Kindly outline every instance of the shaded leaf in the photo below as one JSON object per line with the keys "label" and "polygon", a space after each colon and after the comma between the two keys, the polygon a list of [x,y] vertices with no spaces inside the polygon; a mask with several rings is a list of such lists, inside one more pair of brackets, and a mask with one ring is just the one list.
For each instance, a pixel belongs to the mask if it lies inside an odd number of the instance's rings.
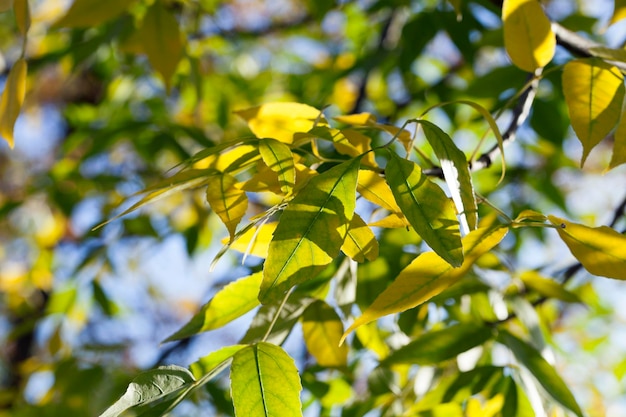
{"label": "shaded leaf", "polygon": [[605,47],[592,47],[588,49],[592,55],[597,57],[609,60],[622,62],[626,62],[626,50],[622,49],[616,49]]}
{"label": "shaded leaf", "polygon": [[278,346],[263,342],[259,343],[240,350],[234,356],[231,368],[231,390],[236,416],[243,417],[265,416],[270,417],[302,416],[300,397],[300,392],[302,388],[299,375],[293,360],[283,349]]}
{"label": "shaded leaf", "polygon": [[361,263],[367,260],[372,261],[378,257],[379,248],[378,243],[374,234],[361,217],[356,214],[355,213],[349,225],[348,233],[341,250],[352,259]]}
{"label": "shaded leaf", "polygon": [[14,0],[14,4],[13,4],[16,23],[20,32],[25,37],[31,25],[31,21],[30,10],[28,0]]}
{"label": "shaded leaf", "polygon": [[294,160],[291,150],[288,146],[278,140],[269,138],[259,140],[259,151],[264,162],[269,168],[277,174],[281,191],[286,195],[291,195],[296,181],[296,172]]}
{"label": "shaded leaf", "polygon": [[14,139],[13,134],[14,126],[21,109],[24,100],[26,89],[27,63],[22,57],[13,64],[5,83],[4,90],[0,102],[0,134],[8,143],[12,149],[14,145]]}
{"label": "shaded leaf", "polygon": [[74,0],[70,8],[64,16],[52,26],[56,28],[63,27],[88,27],[97,26],[120,15],[129,8],[133,1],[125,0],[111,0],[107,1],[93,0]]}
{"label": "shaded leaf", "polygon": [[207,201],[212,209],[222,221],[228,230],[232,241],[235,235],[237,226],[247,211],[248,201],[246,194],[237,183],[237,179],[227,174],[216,175],[207,185],[206,194]]}
{"label": "shaded leaf", "polygon": [[190,370],[196,379],[199,379],[216,369],[218,366],[234,356],[240,350],[247,347],[247,345],[237,344],[239,345],[226,346],[199,359],[190,365]]}
{"label": "shaded leaf", "polygon": [[548,216],[551,223],[557,226],[557,230],[561,238],[566,244],[574,256],[583,266],[586,270],[595,275],[618,279],[626,280],[626,237],[609,227],[605,226],[593,228],[578,224],[553,216]]}
{"label": "shaded leaf", "polygon": [[358,174],[358,178],[357,189],[361,196],[371,202],[394,213],[401,213],[401,209],[396,203],[391,189],[383,177],[377,173],[371,170],[361,169]]}
{"label": "shaded leaf", "polygon": [[306,308],[302,317],[302,330],[305,343],[309,352],[316,360],[319,365],[325,367],[341,367],[347,365],[347,361],[348,349],[347,345],[338,345],[343,332],[343,326],[339,317],[333,308],[321,300],[316,300]]}
{"label": "shaded leaf", "polygon": [[398,205],[413,228],[437,254],[453,266],[458,267],[463,263],[463,254],[459,226],[454,210],[453,203],[448,199],[443,190],[422,174],[420,167],[411,161],[400,158],[396,153],[390,152],[391,156],[385,170],[386,179]]}
{"label": "shaded leaf", "polygon": [[264,264],[264,276],[259,298],[264,304],[281,298],[285,291],[298,284],[313,278],[327,266],[338,254],[347,234],[350,222],[353,216],[356,200],[356,184],[360,157],[338,165],[315,177],[294,197],[282,214],[270,245],[267,259]]}
{"label": "shaded leaf", "polygon": [[624,110],[621,115],[619,124],[617,126],[614,136],[614,141],[612,157],[611,158],[608,169],[614,168],[622,164],[626,163],[626,110]]}

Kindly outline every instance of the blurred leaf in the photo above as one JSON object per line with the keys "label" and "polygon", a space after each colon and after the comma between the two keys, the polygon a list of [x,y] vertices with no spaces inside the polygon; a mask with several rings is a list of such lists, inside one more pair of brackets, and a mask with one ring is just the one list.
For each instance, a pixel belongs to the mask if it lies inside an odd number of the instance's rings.
{"label": "blurred leaf", "polygon": [[30,11],[28,0],[14,0],[13,4],[16,21],[17,26],[23,36],[26,36],[31,24],[31,20]]}
{"label": "blurred leaf", "polygon": [[616,49],[605,47],[593,47],[588,50],[593,56],[613,61],[626,62],[626,50],[622,49]]}
{"label": "blurred leaf", "polygon": [[105,2],[98,0],[74,0],[70,8],[64,16],[53,25],[53,28],[68,27],[73,27],[86,28],[100,25],[120,15],[132,5],[133,0],[110,0]]}
{"label": "blurred leaf", "polygon": [[305,343],[309,352],[316,360],[319,365],[325,367],[342,367],[347,365],[347,361],[348,349],[346,345],[338,345],[343,332],[343,326],[339,317],[332,307],[320,300],[316,300],[306,308],[302,317],[302,330]]}
{"label": "blurred leaf", "polygon": [[0,134],[8,143],[12,149],[14,145],[14,140],[13,133],[15,123],[19,115],[24,100],[26,89],[27,63],[23,58],[19,58],[14,64],[10,71],[5,83],[4,88],[0,102]]}
{"label": "blurred leaf", "polygon": [[610,20],[610,24],[613,24],[625,18],[626,18],[626,0],[614,0],[614,7],[613,14]]}
{"label": "blurred leaf", "polygon": [[379,247],[375,235],[359,215],[355,213],[350,223],[347,235],[341,250],[352,259],[358,262],[372,261],[378,257]]}
{"label": "blurred leaf", "polygon": [[[230,246],[230,248],[245,254],[251,255],[262,258],[267,258],[268,251],[271,240],[278,223],[274,222],[272,223],[265,223],[257,227],[253,227],[242,234],[235,239]],[[221,242],[225,244],[229,241],[226,239]]]}
{"label": "blurred leaf", "polygon": [[0,0],[0,13],[10,10],[13,5],[13,0]]}
{"label": "blurred leaf", "polygon": [[46,311],[47,314],[64,314],[68,313],[73,306],[76,300],[77,296],[77,289],[74,285],[62,290],[57,290],[53,292],[47,304]]}
{"label": "blurred leaf", "polygon": [[283,143],[273,139],[269,138],[259,140],[259,151],[264,162],[268,167],[278,175],[280,187],[283,194],[287,196],[292,193],[296,180],[296,171],[293,156],[289,147]]}
{"label": "blurred leaf", "polygon": [[613,151],[610,163],[608,169],[612,169],[622,164],[626,163],[626,110],[624,110],[621,115],[619,124],[617,126],[614,136],[614,140]]}
{"label": "blurred leaf", "polygon": [[361,196],[371,202],[394,213],[401,213],[401,210],[396,203],[391,189],[382,176],[372,170],[360,169],[358,175],[358,180],[357,189]]}
{"label": "blurred leaf", "polygon": [[535,413],[530,402],[527,397],[524,391],[515,381],[511,376],[506,376],[505,383],[507,386],[504,403],[502,409],[502,416],[521,417],[535,417]]}
{"label": "blurred leaf", "polygon": [[248,346],[239,344],[238,344],[239,345],[226,346],[199,359],[190,365],[190,370],[196,379],[199,379],[216,369],[219,365],[231,358],[242,349]]}
{"label": "blurred leaf", "polygon": [[575,294],[567,290],[560,284],[550,279],[544,277],[535,271],[525,271],[520,276],[520,278],[523,282],[525,286],[533,290],[537,291],[540,295],[551,298],[555,298],[566,302],[579,303],[583,301]]}
{"label": "blurred leaf", "polygon": [[232,242],[235,235],[237,226],[246,213],[248,206],[248,200],[245,191],[242,190],[237,182],[236,178],[224,173],[215,177],[207,183],[206,195],[207,201],[212,209],[222,221],[227,228]]}

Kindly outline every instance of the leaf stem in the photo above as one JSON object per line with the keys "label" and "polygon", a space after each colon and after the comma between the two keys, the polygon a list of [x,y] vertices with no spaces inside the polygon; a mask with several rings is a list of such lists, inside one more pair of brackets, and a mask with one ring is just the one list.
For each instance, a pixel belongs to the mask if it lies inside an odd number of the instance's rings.
{"label": "leaf stem", "polygon": [[287,301],[293,290],[293,286],[285,295],[280,305],[279,305],[274,317],[262,339],[263,342],[266,342],[278,319]]}

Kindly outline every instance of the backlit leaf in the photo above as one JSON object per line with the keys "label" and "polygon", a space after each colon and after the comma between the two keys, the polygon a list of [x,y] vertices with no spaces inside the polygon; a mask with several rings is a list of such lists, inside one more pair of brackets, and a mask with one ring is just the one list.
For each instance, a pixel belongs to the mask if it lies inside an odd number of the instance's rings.
{"label": "backlit leaf", "polygon": [[608,169],[614,168],[626,162],[626,110],[621,113],[620,121],[616,129],[614,136],[613,153],[609,165]]}
{"label": "backlit leaf", "polygon": [[553,216],[549,216],[549,221],[556,225],[560,237],[566,244],[574,256],[583,266],[586,270],[595,275],[618,279],[626,280],[626,237],[609,227],[605,226],[593,228],[575,223]]}
{"label": "backlit leaf", "polygon": [[211,208],[220,218],[227,228],[232,241],[236,231],[237,226],[247,211],[248,201],[246,194],[240,187],[235,178],[227,174],[222,174],[214,177],[207,185],[206,194],[207,200]]}
{"label": "backlit leaf", "polygon": [[298,416],[302,415],[300,398],[301,384],[297,369],[292,358],[280,347],[265,342],[261,342],[241,350],[235,354],[231,367],[231,391],[236,417],[249,417],[264,416],[271,417]]}
{"label": "backlit leaf", "polygon": [[401,209],[396,203],[391,189],[383,177],[377,173],[371,170],[363,169],[359,171],[357,189],[361,196],[371,202],[394,213],[401,213]]}
{"label": "backlit leaf", "polygon": [[296,179],[296,174],[294,158],[289,147],[278,140],[269,138],[270,139],[263,139],[259,141],[259,151],[263,160],[268,167],[277,174],[281,190],[286,195],[290,195],[294,187]]}
{"label": "backlit leaf", "polygon": [[537,271],[525,271],[520,276],[520,278],[526,287],[534,290],[545,297],[555,298],[567,302],[582,302],[576,294],[567,290],[560,284],[548,278],[543,277]]}
{"label": "backlit leaf", "polygon": [[13,64],[5,83],[4,90],[0,102],[0,134],[8,143],[12,149],[14,145],[14,139],[13,134],[14,126],[21,109],[24,100],[26,89],[27,63],[22,57]]}
{"label": "backlit leaf", "polygon": [[237,345],[227,346],[209,354],[199,359],[190,365],[190,370],[196,379],[199,379],[215,369],[221,364],[234,356],[237,352],[246,347],[246,345],[239,344]]}
{"label": "backlit leaf", "polygon": [[348,233],[341,250],[352,259],[358,262],[365,262],[365,260],[371,261],[377,258],[379,250],[378,243],[374,234],[361,217],[356,214],[354,214],[349,227]]}
{"label": "backlit leaf", "polygon": [[29,5],[28,0],[14,0],[14,12],[18,28],[23,36],[26,36],[31,24],[30,8]]}
{"label": "backlit leaf", "polygon": [[614,7],[613,14],[610,20],[610,24],[613,24],[620,20],[626,18],[626,0],[614,0]]}
{"label": "backlit leaf", "polygon": [[564,94],[573,129],[584,147],[581,162],[582,167],[589,153],[616,125],[620,116],[624,94],[623,78],[618,70],[598,58],[573,60],[565,64],[562,78]]}
{"label": "backlit leaf", "polygon": [[583,414],[574,397],[566,385],[554,369],[541,355],[537,350],[522,340],[505,330],[500,330],[497,340],[506,345],[513,353],[519,362],[529,370],[550,396],[580,417],[584,415]]}
{"label": "backlit leaf", "polygon": [[125,0],[111,0],[107,1],[95,0],[74,0],[70,8],[67,12],[60,20],[55,23],[53,27],[90,27],[97,26],[120,15],[129,8],[133,1]]}
{"label": "backlit leaf", "polygon": [[386,179],[398,205],[411,225],[427,244],[442,258],[457,268],[463,261],[463,253],[459,228],[459,224],[456,218],[453,204],[445,194],[443,190],[422,174],[420,167],[411,161],[400,158],[396,153],[390,152],[391,156],[385,170]]}
{"label": "backlit leaf", "polygon": [[556,38],[551,28],[551,24],[538,1],[534,0],[504,0],[502,8],[502,14],[505,48],[510,58],[516,66],[526,71],[531,72],[548,64],[554,55],[556,44]]}
{"label": "backlit leaf", "polygon": [[[239,252],[266,259],[270,243],[277,225],[276,222],[262,224],[258,227],[253,227],[242,234],[235,239],[230,246],[230,248]],[[229,241],[225,240],[221,242],[225,244]]]}
{"label": "backlit leaf", "polygon": [[201,311],[196,314],[189,322],[178,331],[163,342],[166,342],[186,338],[202,332],[204,332],[218,328],[240,317],[259,305],[257,296],[263,275],[259,272],[239,279],[227,285],[222,289],[216,293],[214,297],[202,307]]}
{"label": "backlit leaf", "polygon": [[292,200],[282,214],[270,245],[267,259],[264,265],[264,276],[259,298],[264,304],[281,298],[284,293],[293,286],[313,278],[327,266],[338,254],[347,234],[350,222],[353,216],[356,200],[356,186],[360,157],[338,165],[311,179],[308,183]]}
{"label": "backlit leaf", "polygon": [[316,360],[320,366],[329,367],[339,367],[347,365],[348,345],[338,345],[343,332],[343,325],[339,317],[333,308],[321,300],[317,300],[307,307],[302,317],[302,327],[303,335],[308,351]]}
{"label": "backlit leaf", "polygon": [[402,216],[395,213],[393,213],[385,217],[376,221],[369,223],[370,226],[386,228],[408,228],[410,225],[406,218]]}
{"label": "backlit leaf", "polygon": [[477,259],[482,255],[488,252],[499,243],[508,231],[507,227],[498,227],[494,228],[480,228],[472,232],[462,239],[465,252],[465,257],[462,265],[458,268],[454,268],[440,257],[432,252],[423,253],[413,260],[355,321],[344,334],[344,339],[349,332],[362,325],[387,315],[401,312],[422,304],[463,278]]}

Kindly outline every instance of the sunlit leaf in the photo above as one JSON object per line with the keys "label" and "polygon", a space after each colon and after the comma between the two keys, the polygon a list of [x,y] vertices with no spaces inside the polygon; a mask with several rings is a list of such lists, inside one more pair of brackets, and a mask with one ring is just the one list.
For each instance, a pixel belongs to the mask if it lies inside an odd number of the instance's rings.
{"label": "sunlit leaf", "polygon": [[4,90],[0,102],[0,134],[8,143],[11,148],[14,146],[14,139],[13,134],[14,126],[21,109],[24,100],[26,89],[27,63],[22,57],[13,64],[5,83]]}
{"label": "sunlit leaf", "polygon": [[377,167],[373,152],[367,152],[372,149],[371,146],[371,138],[355,130],[351,129],[342,129],[341,132],[348,141],[354,148],[357,152],[349,153],[347,154],[354,157],[363,154],[362,163],[367,166],[373,167]]}
{"label": "sunlit leaf", "polygon": [[560,237],[566,244],[574,256],[583,266],[586,270],[595,275],[618,279],[626,280],[626,236],[607,226],[593,228],[578,224],[553,216],[548,216],[549,220],[556,226]]}
{"label": "sunlit leaf", "polygon": [[246,194],[240,187],[235,178],[227,174],[216,175],[207,185],[206,194],[207,201],[212,209],[219,217],[228,229],[232,241],[236,231],[237,226],[247,211],[248,201]]}
{"label": "sunlit leaf", "polygon": [[610,20],[610,24],[613,24],[625,18],[626,18],[626,0],[614,0],[614,7],[613,14]]}
{"label": "sunlit leaf", "polygon": [[624,95],[623,77],[618,70],[598,58],[573,60],[565,64],[562,78],[563,84],[563,91],[573,129],[584,147],[581,162],[582,167],[590,151],[616,126],[620,116]]}
{"label": "sunlit leaf", "polygon": [[503,383],[507,385],[507,390],[505,396],[505,400],[502,409],[502,416],[521,417],[535,417],[535,414],[525,392],[515,381],[512,376],[507,376]]}
{"label": "sunlit leaf", "polygon": [[190,321],[174,334],[166,339],[165,342],[186,338],[202,332],[204,332],[218,328],[240,317],[259,305],[257,296],[263,275],[259,272],[239,279],[227,285],[222,289],[208,302],[201,309]]}
{"label": "sunlit leaf", "polygon": [[608,169],[612,169],[622,164],[626,163],[626,110],[621,113],[620,121],[616,129],[614,136],[614,140],[613,151],[610,163]]}
{"label": "sunlit leaf", "polygon": [[265,342],[261,342],[236,352],[231,367],[231,391],[236,417],[265,416],[269,417],[298,416],[302,415],[300,398],[301,384],[297,369],[292,358],[280,347]]}
{"label": "sunlit leaf", "polygon": [[554,369],[541,355],[538,351],[527,343],[513,335],[505,330],[500,330],[497,340],[506,345],[513,353],[518,361],[530,371],[550,396],[580,417],[584,415],[583,414],[574,397],[566,385]]}
{"label": "sunlit leaf", "polygon": [[30,28],[31,22],[30,9],[29,5],[28,0],[14,0],[14,4],[13,4],[16,23],[21,34],[25,36]]}
{"label": "sunlit leaf", "polygon": [[462,239],[465,252],[465,257],[462,265],[455,269],[447,262],[432,252],[423,253],[413,260],[356,320],[347,330],[344,334],[344,339],[349,332],[362,325],[387,315],[401,312],[422,304],[460,280],[480,256],[488,252],[499,243],[508,231],[507,227],[498,227],[494,228],[480,228],[472,232]]}
{"label": "sunlit leaf", "polygon": [[400,158],[396,153],[390,152],[391,156],[385,170],[386,179],[391,189],[397,203],[410,224],[422,238],[437,254],[453,266],[458,267],[463,263],[463,253],[459,228],[453,205],[441,188],[436,185],[422,173],[420,167],[411,161]]}
{"label": "sunlit leaf", "polygon": [[237,345],[227,346],[200,358],[195,362],[190,365],[190,370],[196,379],[199,379],[215,369],[221,364],[234,356],[239,351],[248,346],[246,345],[239,344]]}
{"label": "sunlit leaf", "polygon": [[395,213],[391,214],[383,218],[373,222],[369,223],[369,225],[374,227],[391,228],[408,228],[410,225],[407,219],[404,217]]}
{"label": "sunlit leaf", "polygon": [[90,27],[97,26],[120,15],[132,5],[133,0],[110,0],[105,2],[98,0],[74,0],[70,8],[64,16],[55,23],[53,27]]}
{"label": "sunlit leaf", "polygon": [[371,261],[377,258],[379,250],[378,243],[374,234],[361,217],[356,214],[355,213],[350,223],[350,224],[347,236],[341,249],[344,253],[357,262],[365,262],[365,260]]}
{"label": "sunlit leaf", "polygon": [[406,150],[411,141],[411,133],[405,129],[400,128],[396,126],[378,123],[375,116],[370,113],[360,113],[356,114],[341,116],[337,116],[333,118],[342,123],[343,123],[355,126],[371,127],[388,133],[398,138],[398,139],[405,147]]}
{"label": "sunlit leaf", "polygon": [[558,299],[567,302],[582,302],[580,298],[575,294],[567,290],[560,284],[550,279],[544,277],[535,271],[526,271],[520,274],[520,278],[526,287],[536,291],[543,296]]}
{"label": "sunlit leaf", "polygon": [[454,203],[457,209],[457,212],[461,220],[460,223],[465,234],[472,230],[476,229],[478,223],[477,208],[475,197],[468,164],[465,154],[458,148],[447,134],[437,126],[425,120],[419,120],[427,139],[438,158]]}
{"label": "sunlit leaf", "polygon": [[294,197],[282,214],[270,245],[267,259],[264,265],[264,276],[259,298],[263,304],[279,299],[287,290],[295,285],[313,278],[327,266],[338,254],[347,234],[350,222],[353,216],[356,200],[356,186],[360,157],[338,165],[315,177]]}
{"label": "sunlit leaf", "polygon": [[[278,223],[273,222],[263,224],[258,227],[252,227],[234,240],[230,246],[230,248],[239,252],[266,259],[272,237]],[[221,242],[224,243],[228,243],[228,239]]]}
{"label": "sunlit leaf", "polygon": [[396,203],[391,189],[383,177],[377,173],[371,170],[361,169],[363,170],[359,170],[358,179],[357,190],[364,198],[373,203],[394,213],[401,213],[401,209]]}
{"label": "sunlit leaf", "polygon": [[263,160],[268,167],[277,174],[281,190],[286,195],[292,194],[296,179],[296,172],[294,158],[289,147],[283,143],[271,138],[269,139],[263,139],[259,141],[259,151]]}
{"label": "sunlit leaf", "polygon": [[492,331],[489,327],[473,323],[460,323],[440,330],[432,331],[425,333],[401,348],[393,352],[386,358],[382,361],[382,365],[401,363],[424,365],[436,364],[446,360],[451,359],[464,352],[474,347],[482,344],[492,337]]}
{"label": "sunlit leaf", "polygon": [[309,352],[316,360],[320,366],[331,367],[341,367],[347,365],[347,360],[348,350],[347,345],[338,345],[343,332],[343,324],[334,309],[321,300],[317,300],[307,307],[302,317],[302,330],[305,343]]}
{"label": "sunlit leaf", "polygon": [[551,28],[551,23],[545,14],[539,2],[532,0],[504,0],[502,8],[502,14],[505,48],[513,63],[518,67],[529,72],[533,72],[538,68],[543,67],[550,62],[555,52],[556,38]]}
{"label": "sunlit leaf", "polygon": [[192,374],[185,368],[173,365],[161,367],[141,373],[129,385],[124,395],[103,413],[99,417],[116,417],[121,415],[126,411],[133,407],[150,403],[160,400],[169,395],[180,391],[192,384],[195,380]]}

